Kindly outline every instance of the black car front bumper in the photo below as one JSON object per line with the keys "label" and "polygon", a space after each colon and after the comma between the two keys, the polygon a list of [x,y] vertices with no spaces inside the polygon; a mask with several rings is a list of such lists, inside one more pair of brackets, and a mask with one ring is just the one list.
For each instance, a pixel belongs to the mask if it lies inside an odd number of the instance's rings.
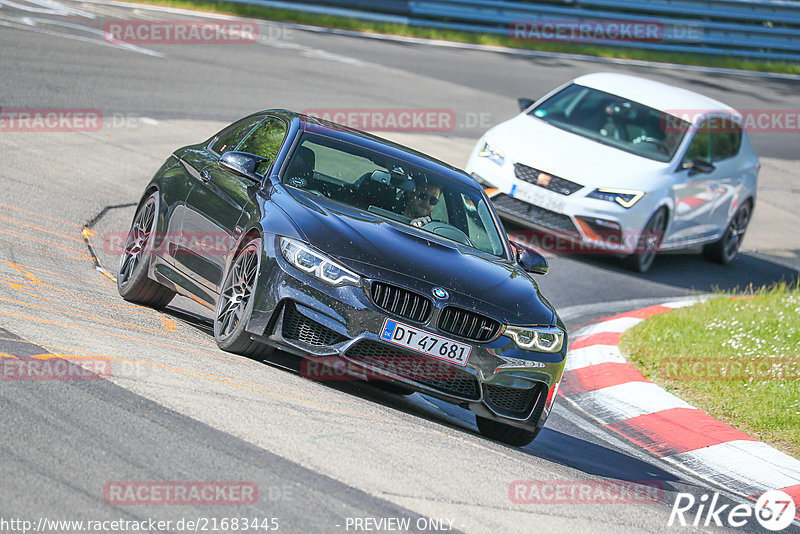
{"label": "black car front bumper", "polygon": [[[460,366],[380,340],[380,334],[386,317],[407,323],[409,319],[388,313],[374,302],[370,290],[373,280],[364,279],[361,287],[348,286],[334,287],[295,269],[280,256],[266,253],[262,259],[262,275],[256,297],[259,301],[248,329],[256,340],[304,357],[301,373],[316,380],[351,378],[383,379],[397,382],[408,388],[466,408],[483,417],[531,430],[542,427],[550,412],[564,368],[566,353],[566,340],[560,352],[547,354],[521,350],[509,337],[498,335],[486,342],[463,339],[436,328],[439,315],[444,305],[433,301],[433,311],[425,321],[412,324],[417,328],[471,345],[472,349],[466,365]],[[475,303],[456,303],[466,307],[471,304],[474,310]]]}

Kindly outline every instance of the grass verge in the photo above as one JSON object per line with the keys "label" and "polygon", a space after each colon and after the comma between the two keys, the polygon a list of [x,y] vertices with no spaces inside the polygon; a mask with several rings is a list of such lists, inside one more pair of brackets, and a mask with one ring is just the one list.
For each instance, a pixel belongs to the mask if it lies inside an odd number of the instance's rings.
{"label": "grass verge", "polygon": [[141,3],[219,13],[268,20],[294,23],[364,32],[406,36],[521,49],[578,54],[601,57],[650,61],[789,74],[800,74],[800,64],[788,62],[747,60],[730,56],[719,57],[710,55],[651,51],[632,48],[605,47],[581,44],[557,43],[538,43],[524,42],[499,35],[412,26],[400,24],[369,21],[336,16],[321,15],[254,5],[204,0],[134,0]]}
{"label": "grass verge", "polygon": [[622,351],[645,376],[674,394],[722,421],[795,457],[800,459],[800,286],[779,285],[741,298],[721,296],[693,306],[659,314],[644,321],[623,334],[620,345]]}

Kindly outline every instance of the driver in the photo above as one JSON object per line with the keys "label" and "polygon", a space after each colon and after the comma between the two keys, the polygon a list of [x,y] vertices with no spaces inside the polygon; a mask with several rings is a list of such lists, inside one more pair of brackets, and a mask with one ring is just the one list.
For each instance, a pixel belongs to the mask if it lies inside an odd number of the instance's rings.
{"label": "driver", "polygon": [[421,227],[428,223],[432,220],[430,215],[437,204],[441,195],[441,189],[438,185],[425,182],[418,184],[414,191],[406,192],[406,207],[403,215],[411,219],[410,224],[417,227]]}
{"label": "driver", "polygon": [[665,132],[665,136],[662,142],[665,149],[666,150],[665,155],[672,155],[680,142],[685,131],[677,128],[668,128]]}

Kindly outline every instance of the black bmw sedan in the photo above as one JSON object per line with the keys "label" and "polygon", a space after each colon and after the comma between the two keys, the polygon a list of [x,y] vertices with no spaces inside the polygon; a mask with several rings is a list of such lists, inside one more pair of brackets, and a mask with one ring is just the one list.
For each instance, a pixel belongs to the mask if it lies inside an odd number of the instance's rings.
{"label": "black bmw sedan", "polygon": [[128,235],[119,268],[118,289],[124,299],[158,308],[166,306],[177,293],[214,309],[214,337],[222,350],[265,358],[276,348],[303,357],[308,377],[325,376],[324,369],[336,369],[399,393],[423,393],[469,409],[476,414],[478,427],[485,436],[519,446],[532,442],[550,413],[565,364],[567,342],[565,327],[530,275],[547,273],[547,261],[536,252],[510,243],[487,195],[470,176],[431,157],[372,135],[284,110],[269,110],[246,117],[199,144],[181,148],[171,155],[146,187]]}

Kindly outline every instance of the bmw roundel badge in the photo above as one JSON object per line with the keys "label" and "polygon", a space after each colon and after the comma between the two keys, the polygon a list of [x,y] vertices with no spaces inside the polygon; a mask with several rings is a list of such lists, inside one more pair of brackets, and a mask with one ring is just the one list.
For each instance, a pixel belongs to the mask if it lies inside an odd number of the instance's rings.
{"label": "bmw roundel badge", "polygon": [[431,290],[433,291],[432,292],[433,296],[439,299],[443,300],[448,298],[449,297],[449,293],[444,289],[440,287],[436,287]]}

